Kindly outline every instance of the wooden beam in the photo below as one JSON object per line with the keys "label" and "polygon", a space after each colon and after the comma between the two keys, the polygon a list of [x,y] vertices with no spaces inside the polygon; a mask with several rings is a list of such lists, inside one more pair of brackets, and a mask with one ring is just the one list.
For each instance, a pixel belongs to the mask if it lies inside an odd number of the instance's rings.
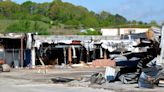
{"label": "wooden beam", "polygon": [[72,48],[70,46],[68,49],[68,60],[69,64],[72,64]]}

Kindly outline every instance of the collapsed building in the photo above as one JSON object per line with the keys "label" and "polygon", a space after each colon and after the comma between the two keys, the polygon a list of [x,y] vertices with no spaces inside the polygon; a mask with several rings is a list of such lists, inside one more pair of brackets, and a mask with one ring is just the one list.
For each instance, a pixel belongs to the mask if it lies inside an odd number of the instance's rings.
{"label": "collapsed building", "polygon": [[21,35],[15,34],[4,35],[0,37],[1,42],[0,43],[3,48],[4,46],[4,53],[1,55],[7,64],[14,67],[30,67],[41,64],[40,59],[44,64],[48,65],[52,65],[59,64],[57,65],[66,64],[77,64],[81,62],[88,63],[86,62],[91,62],[97,59],[110,59],[114,57],[115,56],[125,53],[131,52],[135,52],[140,53],[138,52],[145,49],[141,49],[138,45],[137,49],[134,45],[138,44],[139,43],[138,38],[140,38],[145,39],[146,37],[145,33],[136,34],[132,34],[131,37],[127,36],[126,38],[126,35],[120,38],[120,37],[97,36],[71,36],[73,35],[67,36],[41,36],[30,33],[26,33],[28,34],[19,34]]}
{"label": "collapsed building", "polygon": [[[12,67],[16,68],[19,67],[28,67],[33,68],[37,65],[67,65],[78,64],[82,62],[87,63],[92,62],[92,66],[101,66],[114,67],[119,66],[120,70],[117,75],[113,76],[111,80],[111,76],[105,80],[111,81],[118,79],[125,83],[134,83],[138,81],[138,79],[142,87],[146,79],[139,78],[148,74],[143,71],[149,72],[153,72],[151,76],[157,75],[162,68],[157,68],[157,57],[160,53],[159,42],[161,41],[156,39],[152,38],[154,36],[152,32],[146,32],[148,33],[133,34],[125,36],[119,37],[96,36],[70,36],[72,35],[66,36],[41,36],[30,33],[17,35],[13,34],[4,35],[0,36],[0,48],[1,62],[8,64]],[[151,70],[158,70],[156,71],[149,71]],[[142,70],[146,68],[149,69]]]}
{"label": "collapsed building", "polygon": [[100,40],[101,38],[105,39],[105,40],[109,38],[105,37],[103,38],[104,37],[98,36],[98,38],[96,42],[95,43],[95,38],[93,41],[93,36],[77,37],[79,36],[73,37],[75,36],[66,36],[68,37],[63,36],[47,36],[49,37],[35,35],[31,33],[23,34],[17,34],[12,33],[8,34],[2,35],[0,37],[1,53],[1,57],[4,61],[5,63],[10,65],[12,67],[16,67],[14,68],[21,67],[32,67],[36,65],[40,65],[41,64],[40,60],[42,60],[44,64],[49,65],[53,65],[58,64],[60,65],[64,63],[65,64],[77,64],[81,62],[82,61],[86,63],[96,59],[103,58],[108,58],[108,51],[104,49],[101,45],[102,45],[102,42]]}
{"label": "collapsed building", "polygon": [[25,41],[23,41],[24,39],[23,40],[22,35],[19,35],[12,37],[8,35],[2,35],[4,36],[0,36],[1,53],[1,58],[3,59],[4,63],[6,63],[12,66],[14,65],[15,67],[19,67],[20,64],[20,66],[23,65],[23,49],[25,48],[23,44],[24,44]]}
{"label": "collapsed building", "polygon": [[[65,36],[57,37],[53,36],[51,37],[35,36],[37,47],[38,45],[37,54],[37,58],[42,58],[46,65],[47,64],[57,64],[61,65],[62,63],[67,64],[77,64],[81,62],[87,63],[88,62],[92,62],[92,60],[103,58],[108,58],[107,52],[101,45],[103,44],[99,41],[94,41],[92,36],[88,37],[89,38],[77,37],[71,37],[71,39],[70,40],[68,35],[64,41],[63,37]],[[42,40],[45,39],[47,40]]]}

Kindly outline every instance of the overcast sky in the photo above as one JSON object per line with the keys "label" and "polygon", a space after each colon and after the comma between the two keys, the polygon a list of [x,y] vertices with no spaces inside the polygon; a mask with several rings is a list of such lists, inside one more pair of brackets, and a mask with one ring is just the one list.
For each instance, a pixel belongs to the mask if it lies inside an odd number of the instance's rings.
{"label": "overcast sky", "polygon": [[[72,3],[76,5],[80,5],[85,7],[89,9],[89,10],[96,11],[94,12],[98,13],[104,10],[109,12],[113,14],[115,14],[117,13],[125,17],[129,20],[136,20],[140,21],[149,22],[152,20],[156,20],[158,23],[162,23],[160,22],[164,21],[164,0],[63,0],[61,1],[68,2]],[[30,0],[32,1],[41,3],[44,2],[50,2],[53,0]],[[12,0],[18,3],[21,3],[26,1],[28,0]]]}

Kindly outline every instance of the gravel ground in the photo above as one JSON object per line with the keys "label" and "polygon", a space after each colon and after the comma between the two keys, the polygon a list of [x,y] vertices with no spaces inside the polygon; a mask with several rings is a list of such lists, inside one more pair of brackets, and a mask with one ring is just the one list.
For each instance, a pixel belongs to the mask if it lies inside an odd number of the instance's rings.
{"label": "gravel ground", "polygon": [[0,86],[0,91],[3,92],[87,92],[85,91],[90,92],[113,92],[111,91],[110,91],[102,89],[94,89],[90,88],[78,87],[68,87],[64,85],[49,84],[39,83],[34,82],[27,80],[20,80],[14,79],[2,78],[1,76],[0,81],[1,79]]}
{"label": "gravel ground", "polygon": [[[121,92],[164,92],[164,87],[156,87],[153,89],[148,89],[138,88],[138,85],[136,84],[123,84],[119,82],[109,83],[105,83],[101,85],[91,85],[89,81],[88,81],[90,76],[94,73],[97,72],[104,72],[105,70],[105,68],[77,68],[75,69],[48,69],[48,70],[45,74],[44,70],[32,69],[33,70],[27,69],[14,69],[10,72],[6,73],[0,73],[0,87],[2,92],[17,92],[21,91],[28,92],[38,92],[36,91],[43,92],[74,92],[82,92],[86,91],[91,92],[114,92],[112,91]],[[59,78],[64,78],[68,79],[64,82],[54,80]],[[73,78],[73,82],[72,80]]]}

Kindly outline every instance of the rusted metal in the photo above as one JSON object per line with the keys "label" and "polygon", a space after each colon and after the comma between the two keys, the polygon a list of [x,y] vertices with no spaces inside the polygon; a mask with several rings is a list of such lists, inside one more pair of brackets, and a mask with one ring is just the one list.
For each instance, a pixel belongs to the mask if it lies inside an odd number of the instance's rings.
{"label": "rusted metal", "polygon": [[69,64],[72,64],[72,48],[70,46],[68,49],[68,60]]}

